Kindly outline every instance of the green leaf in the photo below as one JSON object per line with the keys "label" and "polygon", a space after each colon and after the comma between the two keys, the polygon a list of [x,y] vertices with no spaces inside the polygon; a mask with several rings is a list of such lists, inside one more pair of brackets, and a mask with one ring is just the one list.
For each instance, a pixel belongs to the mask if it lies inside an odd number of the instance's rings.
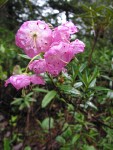
{"label": "green leaf", "polygon": [[54,127],[54,121],[52,117],[48,118],[46,118],[42,121],[41,126],[43,129],[47,129],[47,131],[50,127],[50,129]]}
{"label": "green leaf", "polygon": [[68,106],[68,110],[70,111],[74,111],[74,106],[71,104],[67,104]]}
{"label": "green leaf", "polygon": [[65,123],[62,129],[63,133],[62,134],[63,137],[68,138],[72,136],[72,132],[71,128],[70,128],[68,123]]}
{"label": "green leaf", "polygon": [[65,139],[61,136],[57,136],[56,139],[56,141],[62,144],[65,144],[66,143]]}
{"label": "green leaf", "polygon": [[32,59],[28,56],[23,54],[19,54],[20,57],[27,59]]}
{"label": "green leaf", "polygon": [[88,105],[93,108],[97,110],[99,109],[91,102],[89,101],[88,100],[87,105]]}
{"label": "green leaf", "polygon": [[23,102],[25,103],[25,105],[29,108],[30,108],[30,104],[27,100]]}
{"label": "green leaf", "polygon": [[28,98],[30,99],[27,101],[32,102],[36,102],[36,99],[32,98]]}
{"label": "green leaf", "polygon": [[102,77],[108,80],[113,81],[113,79],[105,75],[101,75]]}
{"label": "green leaf", "polygon": [[11,150],[10,147],[10,142],[8,138],[4,138],[4,142],[3,140],[4,144],[4,150]]}
{"label": "green leaf", "polygon": [[104,87],[98,86],[96,86],[91,89],[94,89],[96,91],[110,91],[110,89]]}
{"label": "green leaf", "polygon": [[45,108],[52,100],[55,96],[56,96],[57,92],[53,90],[51,91],[49,91],[45,96],[42,101],[42,108]]}
{"label": "green leaf", "polygon": [[91,76],[90,80],[89,84],[90,83],[94,80],[95,80],[98,75],[99,72],[97,66],[94,71],[92,76]]}
{"label": "green leaf", "polygon": [[82,150],[97,150],[93,147],[95,146],[84,145]]}
{"label": "green leaf", "polygon": [[81,95],[80,91],[74,88],[73,88],[67,92],[71,93],[69,94],[80,95]]}
{"label": "green leaf", "polygon": [[81,65],[79,69],[80,73],[86,68],[87,64],[88,63],[85,63]]}
{"label": "green leaf", "polygon": [[96,8],[94,9],[98,12],[102,10],[106,8],[104,7],[106,6],[103,5],[99,6]]}
{"label": "green leaf", "polygon": [[31,150],[31,147],[27,146],[23,149],[26,150]]}
{"label": "green leaf", "polygon": [[1,53],[5,53],[5,46],[4,48],[3,44],[1,44],[0,49]]}
{"label": "green leaf", "polygon": [[49,93],[47,92],[49,91],[42,88],[34,88],[33,91],[45,93]]}
{"label": "green leaf", "polygon": [[90,81],[89,88],[90,88],[95,86],[96,82],[96,77],[91,83]]}
{"label": "green leaf", "polygon": [[74,88],[78,88],[82,86],[84,84],[82,82],[78,82],[74,84]]}
{"label": "green leaf", "polygon": [[24,98],[19,98],[15,99],[12,103],[11,101],[11,105],[16,105],[20,104],[23,99]]}
{"label": "green leaf", "polygon": [[78,76],[79,76],[80,79],[85,86],[86,87],[88,87],[88,79],[87,72],[84,74],[83,74],[79,72]]}
{"label": "green leaf", "polygon": [[67,94],[72,94],[76,96],[80,95],[81,94],[80,91],[75,88],[71,87],[73,86],[67,85],[69,86],[65,85],[62,85],[59,87],[60,89],[61,90]]}
{"label": "green leaf", "polygon": [[59,86],[60,90],[66,91],[66,92],[72,89],[72,86],[68,85],[69,86],[65,85],[61,85]]}
{"label": "green leaf", "polygon": [[25,96],[27,97],[27,98],[33,95],[33,92],[31,92]]}
{"label": "green leaf", "polygon": [[70,127],[66,127],[68,128],[63,132],[62,136],[66,138],[68,138],[72,136],[72,131]]}
{"label": "green leaf", "polygon": [[16,122],[17,118],[17,116],[11,116],[11,120],[12,122]]}
{"label": "green leaf", "polygon": [[108,91],[107,96],[107,98],[112,99],[113,99],[113,91]]}
{"label": "green leaf", "polygon": [[23,103],[22,103],[19,108],[19,110],[21,110],[25,108],[27,106]]}
{"label": "green leaf", "polygon": [[108,13],[109,12],[112,16],[113,12],[113,9],[110,5],[110,7],[105,7]]}
{"label": "green leaf", "polygon": [[80,138],[80,134],[76,134],[72,139],[72,145],[74,145],[76,141]]}

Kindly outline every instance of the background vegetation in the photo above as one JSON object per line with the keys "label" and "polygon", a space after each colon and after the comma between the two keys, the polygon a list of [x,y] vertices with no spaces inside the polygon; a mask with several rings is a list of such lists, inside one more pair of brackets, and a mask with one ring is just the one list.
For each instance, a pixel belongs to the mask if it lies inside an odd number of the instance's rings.
{"label": "background vegetation", "polygon": [[[1,95],[0,100],[0,149],[9,150],[13,149],[16,150],[33,150],[37,149],[44,150],[113,150],[113,35],[113,2],[110,0],[61,0],[42,0],[44,1],[36,0],[8,0],[1,0],[0,3],[0,75],[0,91]],[[15,34],[22,23],[27,20],[36,20],[40,19],[50,23],[55,27],[65,20],[74,22],[79,28],[79,33],[75,36],[86,44],[85,52],[76,56],[76,57],[67,67],[68,73],[61,74],[58,78],[53,78],[52,80],[48,77],[46,77],[47,86],[35,86],[26,90],[26,94],[23,96],[21,90],[17,91],[10,85],[6,88],[4,86],[4,81],[11,75],[24,69],[24,68],[29,61],[19,55],[23,51],[15,46]]]}

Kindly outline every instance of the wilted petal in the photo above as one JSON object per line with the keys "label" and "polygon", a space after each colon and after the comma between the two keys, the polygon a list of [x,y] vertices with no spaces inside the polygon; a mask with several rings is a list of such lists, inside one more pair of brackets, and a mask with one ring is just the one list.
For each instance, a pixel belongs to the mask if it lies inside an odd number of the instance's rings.
{"label": "wilted petal", "polygon": [[41,76],[33,75],[30,77],[31,82],[34,84],[38,84],[45,85],[45,81],[44,80]]}
{"label": "wilted petal", "polygon": [[27,75],[23,74],[21,75],[15,75],[11,76],[7,81],[6,79],[5,86],[5,87],[10,83],[18,90],[29,85],[30,85],[30,77]]}

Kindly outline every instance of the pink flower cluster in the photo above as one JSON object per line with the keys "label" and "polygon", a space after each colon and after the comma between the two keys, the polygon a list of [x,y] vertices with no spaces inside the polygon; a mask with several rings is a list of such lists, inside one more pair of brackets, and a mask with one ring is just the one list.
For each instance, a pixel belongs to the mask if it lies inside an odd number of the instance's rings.
{"label": "pink flower cluster", "polygon": [[25,54],[26,54],[31,58],[32,58],[41,53],[44,53],[43,58],[41,58],[37,60],[32,61],[29,65],[29,69],[35,73],[35,75],[30,76],[25,74],[12,76],[6,81],[5,86],[10,83],[14,86],[17,90],[22,88],[25,87],[31,83],[36,84],[43,84],[45,83],[43,78],[39,75],[42,73],[48,72],[49,73],[53,76],[57,76],[61,71],[65,69],[65,67],[75,56],[75,54],[79,53],[84,51],[85,45],[83,42],[77,39],[75,41],[71,42],[70,43],[71,35],[79,31],[78,30],[76,26],[71,22],[67,22],[53,29],[54,30],[50,29],[49,25],[43,21],[38,20],[38,21],[25,21],[17,32],[15,39],[16,39],[16,45],[24,50]]}

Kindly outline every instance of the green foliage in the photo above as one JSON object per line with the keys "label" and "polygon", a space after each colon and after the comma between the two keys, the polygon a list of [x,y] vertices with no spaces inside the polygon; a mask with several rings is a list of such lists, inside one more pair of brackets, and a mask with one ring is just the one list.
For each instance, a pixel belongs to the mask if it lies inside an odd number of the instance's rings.
{"label": "green foliage", "polygon": [[31,150],[31,147],[27,146],[23,149],[26,150]]}
{"label": "green foliage", "polygon": [[[15,41],[14,38],[14,33],[7,29],[1,27],[0,30],[0,56],[1,56],[0,63],[0,80],[5,80],[9,74],[13,74],[11,73],[15,70],[12,70],[16,67],[13,68],[14,65],[15,67],[17,63],[19,66],[19,62],[21,62],[21,59],[19,55],[18,57],[17,53],[20,51],[16,46],[14,42]],[[23,64],[27,64],[25,63],[27,62],[23,63]]]}
{"label": "green foliage", "polygon": [[9,0],[0,0],[0,6],[1,8],[4,4],[5,6],[5,3]]}
{"label": "green foliage", "polygon": [[15,98],[15,100],[10,104],[19,106],[20,111],[21,110],[25,108],[30,108],[30,104],[33,102],[36,102],[36,100],[30,96],[34,95],[33,94],[33,92],[30,92],[30,93],[21,98]]}
{"label": "green foliage", "polygon": [[84,145],[82,150],[95,150],[94,146],[92,146]]}
{"label": "green foliage", "polygon": [[10,140],[8,138],[4,138],[4,142],[3,140],[4,144],[4,150],[11,150],[10,145]]}
{"label": "green foliage", "polygon": [[54,122],[53,118],[46,118],[42,121],[41,126],[44,130],[48,130],[54,127]]}
{"label": "green foliage", "polygon": [[57,92],[53,90],[51,91],[50,91],[47,93],[42,101],[42,108],[45,108],[51,101],[55,96],[56,96]]}

